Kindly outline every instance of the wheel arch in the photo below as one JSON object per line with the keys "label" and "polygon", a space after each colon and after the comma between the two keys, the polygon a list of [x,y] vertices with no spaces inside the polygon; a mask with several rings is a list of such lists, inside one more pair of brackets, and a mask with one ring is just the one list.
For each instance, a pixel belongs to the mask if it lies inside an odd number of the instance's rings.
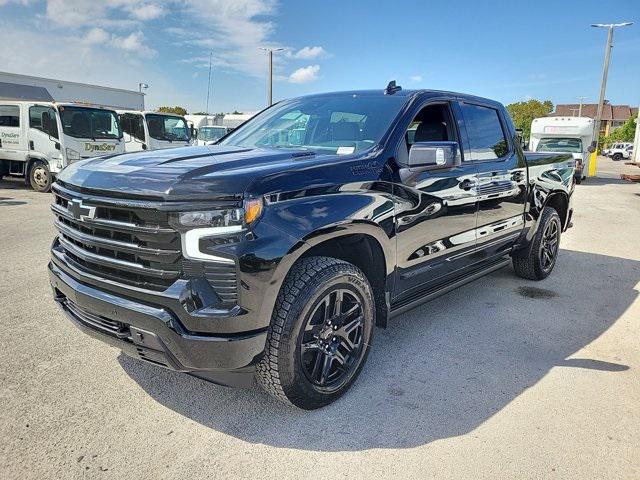
{"label": "wheel arch", "polygon": [[352,222],[324,227],[311,232],[292,246],[279,263],[272,277],[272,283],[274,287],[271,293],[274,302],[290,270],[299,260],[313,256],[326,256],[346,261],[360,268],[368,279],[374,291],[376,306],[376,326],[386,327],[388,313],[388,294],[393,286],[393,274],[395,270],[395,251],[392,247],[392,241],[378,224],[366,222]]}
{"label": "wheel arch", "polygon": [[37,162],[41,162],[45,163],[50,168],[49,162],[46,156],[35,153],[30,153],[26,161],[24,173],[25,184],[29,185],[30,181],[30,172],[33,165]]}

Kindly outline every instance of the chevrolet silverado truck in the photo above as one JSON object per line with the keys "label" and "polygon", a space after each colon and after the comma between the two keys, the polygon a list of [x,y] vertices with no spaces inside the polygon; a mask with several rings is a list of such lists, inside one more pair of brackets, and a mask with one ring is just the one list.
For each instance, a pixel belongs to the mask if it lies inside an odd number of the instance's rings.
{"label": "chevrolet silverado truck", "polygon": [[390,318],[511,263],[517,276],[542,281],[555,267],[561,235],[571,224],[575,161],[569,153],[524,153],[509,115],[501,103],[473,96],[433,90],[406,91],[391,83],[385,90],[320,94],[284,101],[270,107],[214,145],[122,154],[73,163],[59,174],[53,188],[52,213],[58,234],[52,245],[49,272],[55,300],[76,327],[138,359],[224,385],[247,386],[256,381],[278,399],[304,409],[315,409],[336,400],[351,386],[366,362],[376,327],[385,327]]}

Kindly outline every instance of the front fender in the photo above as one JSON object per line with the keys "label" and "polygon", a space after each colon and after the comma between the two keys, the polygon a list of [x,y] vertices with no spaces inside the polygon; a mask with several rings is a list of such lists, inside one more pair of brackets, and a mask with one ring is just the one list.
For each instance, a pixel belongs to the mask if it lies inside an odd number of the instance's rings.
{"label": "front fender", "polygon": [[295,199],[267,204],[262,217],[254,229],[255,238],[246,244],[246,250],[240,258],[240,263],[247,290],[254,293],[247,296],[248,308],[259,311],[261,320],[268,324],[280,289],[290,269],[309,250],[327,240],[349,235],[359,234],[371,237],[379,244],[384,255],[386,273],[388,278],[395,270],[395,255],[393,227],[394,204],[390,198],[376,193],[363,193],[350,195],[332,195],[320,197]]}

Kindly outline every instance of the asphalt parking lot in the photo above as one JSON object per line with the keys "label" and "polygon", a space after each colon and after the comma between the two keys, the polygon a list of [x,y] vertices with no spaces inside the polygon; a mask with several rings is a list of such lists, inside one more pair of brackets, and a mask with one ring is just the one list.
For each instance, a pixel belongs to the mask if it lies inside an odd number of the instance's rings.
{"label": "asphalt parking lot", "polygon": [[499,271],[395,319],[387,330],[377,330],[369,360],[359,380],[345,397],[327,408],[307,413],[281,405],[259,390],[231,390],[133,360],[76,330],[54,306],[46,273],[48,248],[54,234],[47,196],[26,189],[19,181],[0,181],[0,299],[0,479],[88,478],[329,478],[640,478],[640,207],[640,185],[619,181],[619,172],[634,169],[602,158],[599,176],[576,187],[574,228],[563,236],[558,264],[550,279],[537,283],[516,278],[509,268]]}

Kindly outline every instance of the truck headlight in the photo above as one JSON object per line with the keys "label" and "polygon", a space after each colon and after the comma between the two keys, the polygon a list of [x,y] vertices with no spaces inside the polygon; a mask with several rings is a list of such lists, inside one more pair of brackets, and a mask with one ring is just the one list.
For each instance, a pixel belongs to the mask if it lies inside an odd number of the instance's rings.
{"label": "truck headlight", "polygon": [[183,254],[187,259],[212,261],[233,264],[234,260],[219,256],[210,254],[202,251],[202,243],[208,239],[217,240],[223,237],[231,242],[221,242],[226,243],[238,241],[234,238],[243,233],[251,224],[256,222],[262,213],[263,205],[262,199],[245,200],[243,208],[219,209],[203,211],[181,212],[174,215],[171,220],[172,225],[181,232]]}
{"label": "truck headlight", "polygon": [[70,148],[66,148],[66,157],[68,162],[80,160],[80,156],[79,152],[75,151],[75,150]]}

